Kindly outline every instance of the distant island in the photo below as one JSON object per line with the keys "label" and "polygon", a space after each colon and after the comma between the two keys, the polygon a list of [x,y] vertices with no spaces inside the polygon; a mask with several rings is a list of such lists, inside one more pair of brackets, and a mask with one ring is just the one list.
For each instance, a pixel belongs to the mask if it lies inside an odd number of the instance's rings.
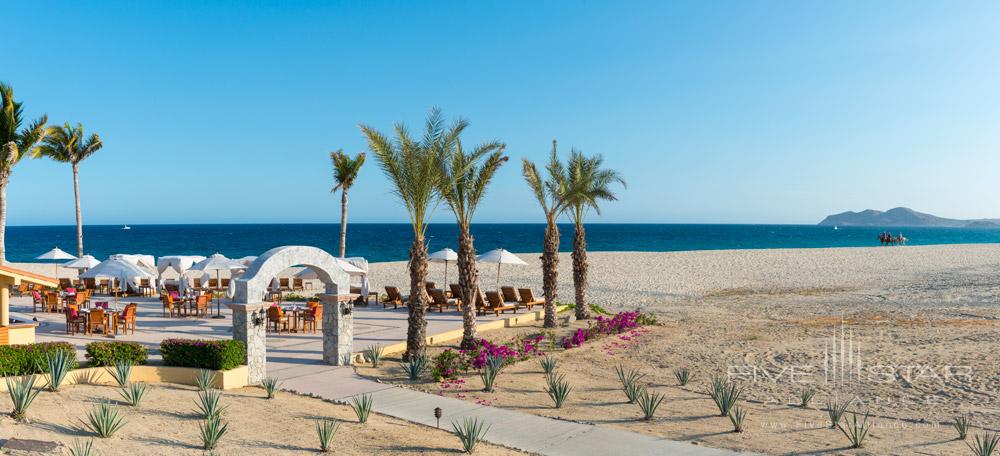
{"label": "distant island", "polygon": [[964,228],[1000,228],[1000,219],[986,219],[968,220],[950,219],[919,212],[903,207],[898,207],[884,212],[870,209],[859,212],[850,211],[828,216],[819,223],[820,226],[854,226],[877,227],[941,227]]}

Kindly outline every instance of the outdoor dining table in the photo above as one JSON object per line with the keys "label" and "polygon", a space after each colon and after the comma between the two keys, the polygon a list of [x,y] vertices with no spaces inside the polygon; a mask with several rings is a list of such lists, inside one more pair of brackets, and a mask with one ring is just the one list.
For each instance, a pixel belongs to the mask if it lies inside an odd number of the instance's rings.
{"label": "outdoor dining table", "polygon": [[[105,327],[104,335],[111,336],[112,332],[117,336],[117,312],[109,309],[104,309]],[[89,315],[93,309],[78,309],[79,314],[86,316],[86,323],[89,327],[90,323]]]}
{"label": "outdoor dining table", "polygon": [[287,305],[281,306],[282,310],[287,313],[290,313],[292,318],[291,319],[290,332],[298,332],[298,323],[301,314],[311,309],[307,306],[301,306],[296,304],[294,305]]}

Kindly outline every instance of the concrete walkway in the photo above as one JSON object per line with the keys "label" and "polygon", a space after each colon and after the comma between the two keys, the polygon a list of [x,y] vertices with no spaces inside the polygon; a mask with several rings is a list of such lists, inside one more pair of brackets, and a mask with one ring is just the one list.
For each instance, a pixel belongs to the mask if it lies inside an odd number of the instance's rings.
{"label": "concrete walkway", "polygon": [[437,425],[432,411],[438,406],[443,410],[442,429],[451,429],[451,423],[469,417],[477,417],[491,426],[484,439],[491,443],[529,452],[553,456],[606,455],[612,454],[690,456],[736,456],[742,453],[703,447],[615,429],[565,421],[497,408],[397,387],[361,378],[349,367],[332,367],[315,362],[315,364],[283,365],[269,363],[268,373],[282,380],[282,389],[334,401],[345,401],[356,395],[367,393],[373,396],[373,411],[408,421],[431,426]]}

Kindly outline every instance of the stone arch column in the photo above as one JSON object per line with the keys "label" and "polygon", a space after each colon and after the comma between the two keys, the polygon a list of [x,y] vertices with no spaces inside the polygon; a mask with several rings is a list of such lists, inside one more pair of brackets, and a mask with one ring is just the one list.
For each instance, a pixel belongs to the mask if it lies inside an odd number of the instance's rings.
{"label": "stone arch column", "polygon": [[283,270],[293,266],[306,266],[313,270],[325,287],[325,293],[320,296],[323,307],[323,359],[330,365],[350,365],[353,346],[353,328],[352,307],[349,291],[349,275],[343,270],[334,257],[322,249],[306,246],[284,246],[272,249],[259,256],[235,282],[236,288],[234,303],[229,305],[233,312],[233,338],[246,344],[250,384],[259,384],[266,376],[266,309],[269,304],[262,301],[272,279]]}

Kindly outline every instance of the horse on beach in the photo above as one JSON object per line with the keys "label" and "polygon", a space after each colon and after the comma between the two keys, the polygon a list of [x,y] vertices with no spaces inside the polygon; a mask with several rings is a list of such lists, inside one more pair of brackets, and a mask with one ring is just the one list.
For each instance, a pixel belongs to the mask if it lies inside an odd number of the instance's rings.
{"label": "horse on beach", "polygon": [[894,235],[890,232],[883,232],[878,235],[878,239],[882,246],[906,245],[907,239],[902,233],[897,234],[899,235]]}

